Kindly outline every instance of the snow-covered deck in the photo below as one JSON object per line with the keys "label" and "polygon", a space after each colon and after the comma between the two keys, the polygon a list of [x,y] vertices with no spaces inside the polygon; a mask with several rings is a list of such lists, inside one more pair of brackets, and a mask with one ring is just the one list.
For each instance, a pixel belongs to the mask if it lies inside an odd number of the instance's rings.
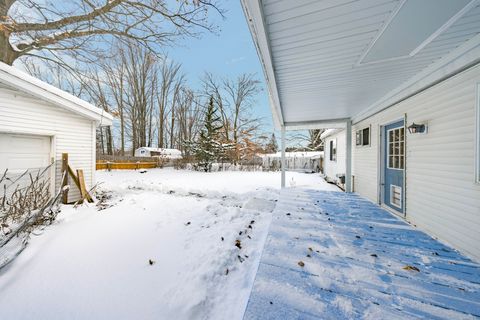
{"label": "snow-covered deck", "polygon": [[412,227],[374,204],[353,194],[319,191],[298,188],[283,190],[275,211],[244,319],[342,319],[346,318],[395,319],[399,318],[460,319],[480,317],[480,266],[453,250]]}

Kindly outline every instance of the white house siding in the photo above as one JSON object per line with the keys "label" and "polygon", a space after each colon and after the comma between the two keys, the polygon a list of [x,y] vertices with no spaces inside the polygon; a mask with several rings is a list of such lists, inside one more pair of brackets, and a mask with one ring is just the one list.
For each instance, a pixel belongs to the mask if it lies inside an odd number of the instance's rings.
{"label": "white house siding", "polygon": [[[74,170],[79,169],[83,169],[87,188],[93,187],[94,182],[95,148],[95,122],[86,118],[67,111],[59,107],[22,94],[18,92],[9,90],[4,88],[0,88],[0,132],[9,132],[33,134],[48,136],[53,136],[56,165],[56,189],[57,191],[61,181],[61,155],[65,152],[69,154],[69,164]],[[79,192],[72,180],[70,179],[71,188],[69,194],[69,201],[76,201],[79,197]]]}
{"label": "white house siding", "polygon": [[353,147],[353,173],[355,177],[355,191],[375,202],[379,202],[378,176],[379,172],[379,131],[381,125],[402,118],[406,113],[408,125],[428,121],[428,131],[427,135],[406,133],[406,218],[420,228],[446,242],[478,260],[480,256],[480,185],[474,182],[476,85],[480,80],[480,66],[477,65],[404,101],[353,126],[352,141],[356,130],[371,125],[371,147]]}
{"label": "white house siding", "polygon": [[[326,137],[324,144],[325,155],[324,166],[324,173],[329,181],[335,181],[339,180],[337,174],[345,174],[346,170],[346,134],[344,129],[335,133]],[[336,161],[330,161],[330,141],[336,140],[337,154]]]}

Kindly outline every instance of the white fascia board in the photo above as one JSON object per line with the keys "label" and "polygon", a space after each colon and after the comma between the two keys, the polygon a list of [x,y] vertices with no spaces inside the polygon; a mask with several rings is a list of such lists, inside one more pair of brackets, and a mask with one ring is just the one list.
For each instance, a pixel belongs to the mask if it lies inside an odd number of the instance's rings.
{"label": "white fascia board", "polygon": [[262,67],[267,84],[269,95],[269,99],[275,127],[279,128],[284,125],[284,121],[276,81],[270,45],[261,2],[260,0],[241,0],[242,7],[257,51]]}
{"label": "white fascia board", "polygon": [[474,37],[439,60],[411,78],[387,94],[379,100],[361,112],[355,115],[352,119],[354,124],[359,122],[396,104],[434,85],[476,64],[480,63],[480,34]]}
{"label": "white fascia board", "polygon": [[68,110],[104,125],[112,125],[113,116],[101,109],[94,106],[83,100],[53,86],[29,75],[13,67],[0,62],[0,82],[14,89],[25,93]]}
{"label": "white fascia board", "polygon": [[346,124],[349,119],[347,118],[340,119],[332,119],[312,121],[287,122],[285,122],[285,126],[286,130],[308,130],[313,129],[342,129],[346,128]]}
{"label": "white fascia board", "polygon": [[327,130],[321,134],[320,139],[324,140],[325,139],[328,137],[336,135],[340,133],[346,129],[329,129]]}

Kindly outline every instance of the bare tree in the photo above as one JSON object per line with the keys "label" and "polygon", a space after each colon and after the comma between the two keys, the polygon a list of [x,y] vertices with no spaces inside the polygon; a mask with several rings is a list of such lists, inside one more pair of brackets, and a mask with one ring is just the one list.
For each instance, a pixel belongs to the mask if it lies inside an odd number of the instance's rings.
{"label": "bare tree", "polygon": [[240,160],[240,141],[241,135],[251,134],[259,127],[259,119],[253,116],[250,112],[253,103],[256,96],[260,91],[260,82],[251,74],[243,74],[235,80],[225,79],[224,82],[224,89],[229,98],[231,115],[230,116],[231,126],[230,130],[232,134],[232,141],[236,147],[236,160]]}
{"label": "bare tree", "polygon": [[72,0],[67,2],[58,0],[51,1],[29,0],[0,0],[0,61],[11,65],[18,58],[24,56],[32,56],[59,62],[66,68],[69,64],[63,60],[62,54],[67,53],[74,54],[77,59],[83,58],[88,59],[93,54],[106,54],[105,46],[109,46],[113,38],[132,41],[140,46],[151,48],[170,43],[180,36],[196,36],[203,30],[214,31],[215,27],[208,20],[208,11],[212,9],[222,15],[222,11],[213,0],[175,1],[153,0]]}
{"label": "bare tree", "polygon": [[167,120],[169,99],[178,77],[184,77],[179,75],[180,71],[181,65],[169,60],[168,57],[164,57],[162,65],[160,69],[160,86],[157,91],[158,115],[158,148],[164,148],[166,144],[165,145],[166,122]]}

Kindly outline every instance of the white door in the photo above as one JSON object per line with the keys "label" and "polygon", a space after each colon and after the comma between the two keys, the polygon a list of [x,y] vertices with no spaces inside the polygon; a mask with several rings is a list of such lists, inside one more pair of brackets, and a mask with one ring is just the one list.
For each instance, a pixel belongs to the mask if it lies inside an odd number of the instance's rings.
{"label": "white door", "polygon": [[[50,180],[51,170],[44,170],[50,165],[51,149],[51,138],[47,136],[27,135],[0,133],[0,179],[8,168],[7,174],[8,180],[4,180],[0,185],[3,194],[4,185],[7,185],[10,192],[18,186],[23,187],[29,183],[30,179],[30,174],[35,178],[37,174],[42,173],[42,179],[46,179]],[[27,170],[29,174],[24,174]]]}

